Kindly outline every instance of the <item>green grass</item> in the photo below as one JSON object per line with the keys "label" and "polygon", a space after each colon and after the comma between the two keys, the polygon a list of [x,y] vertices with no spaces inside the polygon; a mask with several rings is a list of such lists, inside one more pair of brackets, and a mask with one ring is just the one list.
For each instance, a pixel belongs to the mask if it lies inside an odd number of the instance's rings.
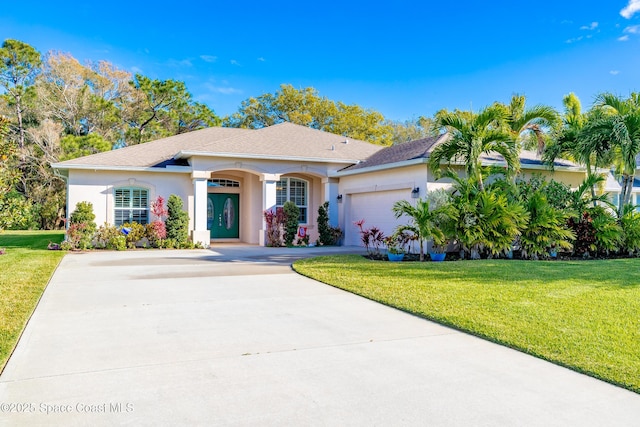
{"label": "green grass", "polygon": [[437,263],[393,263],[368,260],[360,256],[328,256],[296,261],[293,269],[306,276],[402,310],[457,328],[635,391],[640,393],[640,259],[623,259],[596,261],[566,261],[543,262],[496,260],[468,261]]}
{"label": "green grass", "polygon": [[6,249],[6,253],[0,256],[0,372],[2,371],[24,328],[43,292],[53,272],[64,255],[62,251],[47,251],[47,246],[50,241],[58,243],[63,239],[64,231],[5,231],[0,234],[0,248]]}

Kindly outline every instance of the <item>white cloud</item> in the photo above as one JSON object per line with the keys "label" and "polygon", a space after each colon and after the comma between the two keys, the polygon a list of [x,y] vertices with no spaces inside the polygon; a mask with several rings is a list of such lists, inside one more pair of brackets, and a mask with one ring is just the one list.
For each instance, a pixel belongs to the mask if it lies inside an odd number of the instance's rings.
{"label": "white cloud", "polygon": [[131,68],[131,72],[135,74],[143,74],[143,70],[140,68],[136,66],[132,66]]}
{"label": "white cloud", "polygon": [[578,37],[566,40],[566,43],[570,44],[573,43],[577,42],[583,39],[584,37],[582,36],[580,36]]}
{"label": "white cloud", "polygon": [[210,63],[216,62],[217,58],[216,56],[208,55],[200,55],[200,58],[204,61]]}
{"label": "white cloud", "polygon": [[627,19],[629,19],[636,13],[640,11],[640,0],[629,0],[629,1],[626,7],[625,7],[620,11],[620,15]]}
{"label": "white cloud", "polygon": [[612,70],[609,72],[611,75],[615,75],[614,76],[619,74],[619,71],[617,70]]}
{"label": "white cloud", "polygon": [[595,30],[598,26],[599,25],[598,22],[594,21],[589,25],[581,26],[580,29],[583,30]]}
{"label": "white cloud", "polygon": [[230,64],[238,66],[241,66],[239,62],[237,60],[233,59],[231,61],[230,59]]}
{"label": "white cloud", "polygon": [[264,57],[260,57],[256,59],[261,62],[265,62],[266,61]]}
{"label": "white cloud", "polygon": [[623,32],[629,34],[640,34],[640,25],[636,25],[634,26],[629,26],[624,29]]}
{"label": "white cloud", "polygon": [[627,41],[629,40],[629,36],[627,35],[625,35],[620,37],[616,40],[621,41]]}

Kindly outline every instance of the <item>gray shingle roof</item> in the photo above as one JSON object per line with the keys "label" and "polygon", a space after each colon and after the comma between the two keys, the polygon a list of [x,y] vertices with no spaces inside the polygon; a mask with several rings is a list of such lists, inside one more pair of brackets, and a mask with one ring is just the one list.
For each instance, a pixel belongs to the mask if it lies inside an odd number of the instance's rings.
{"label": "gray shingle roof", "polygon": [[362,162],[342,169],[351,171],[366,168],[402,162],[420,158],[428,158],[430,153],[433,148],[444,135],[436,137],[429,137],[399,144],[384,148],[375,153]]}
{"label": "gray shingle roof", "polygon": [[[421,139],[386,147],[372,155],[360,163],[343,168],[342,171],[352,171],[386,165],[390,165],[416,159],[428,159],[434,148],[448,138],[448,134],[443,134],[436,137],[429,137]],[[536,151],[522,150],[520,154],[520,162],[523,167],[532,166],[546,166]],[[480,157],[484,162],[491,163],[503,163],[504,159],[499,153],[485,153]],[[568,160],[559,159],[554,162],[554,167],[578,167],[578,165]]]}
{"label": "gray shingle roof", "polygon": [[164,167],[185,162],[175,158],[179,152],[188,153],[183,158],[198,154],[211,155],[263,156],[268,159],[281,157],[307,159],[316,159],[320,161],[349,161],[356,162],[365,158],[384,148],[367,142],[356,140],[286,122],[257,130],[214,127],[173,136],[141,144],[61,162],[54,166],[60,170],[70,166],[123,167]]}

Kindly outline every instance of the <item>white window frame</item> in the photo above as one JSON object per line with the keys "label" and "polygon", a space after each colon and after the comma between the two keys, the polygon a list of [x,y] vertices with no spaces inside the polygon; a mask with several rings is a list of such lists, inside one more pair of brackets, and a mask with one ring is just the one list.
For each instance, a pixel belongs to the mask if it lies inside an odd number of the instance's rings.
{"label": "white window frame", "polygon": [[[293,201],[300,210],[300,216],[298,219],[298,224],[308,224],[309,186],[309,181],[300,178],[292,177],[284,177],[277,183],[276,196],[276,208],[282,208],[286,201]],[[292,191],[292,187],[291,182],[299,183],[303,183],[304,185],[303,189],[304,193],[301,200],[300,196]]]}
{"label": "white window frame", "polygon": [[[113,189],[114,205],[114,225],[118,226],[126,223],[137,222],[144,225],[149,223],[150,211],[150,204],[149,200],[150,194],[150,190],[143,187],[135,187],[127,186],[125,187],[118,187]],[[119,206],[119,201],[118,192],[128,192],[128,206],[123,205]],[[146,198],[135,197],[134,192],[142,192],[146,193]],[[121,220],[122,215],[118,215],[119,210],[121,212],[128,212],[127,219],[125,220]],[[142,221],[134,220],[134,218],[139,219],[142,213],[146,214],[146,217]],[[141,203],[135,203],[139,200]],[[135,212],[139,215],[134,215]]]}

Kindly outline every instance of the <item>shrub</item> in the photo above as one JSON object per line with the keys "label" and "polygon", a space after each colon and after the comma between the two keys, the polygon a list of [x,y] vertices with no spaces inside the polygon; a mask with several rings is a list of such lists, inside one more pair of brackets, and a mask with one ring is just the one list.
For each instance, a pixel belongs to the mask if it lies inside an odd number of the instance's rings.
{"label": "shrub", "polygon": [[585,257],[589,256],[590,252],[596,249],[595,240],[596,242],[595,229],[592,223],[592,218],[588,212],[583,212],[578,218],[569,218],[568,223],[569,226],[575,234],[576,238],[574,242],[574,254],[580,255]]}
{"label": "shrub", "polygon": [[622,229],[622,242],[621,242],[623,250],[627,252],[628,255],[632,255],[640,249],[640,212],[636,211],[634,207],[628,204],[624,209],[623,215],[620,219],[620,225]]}
{"label": "shrub", "polygon": [[136,243],[143,239],[146,234],[146,229],[144,225],[134,222],[132,223],[124,223],[121,228],[121,230],[126,228],[130,231],[125,235],[127,248],[132,249],[136,247]]}
{"label": "shrub", "polygon": [[617,252],[621,243],[622,233],[622,229],[614,217],[610,214],[602,207],[598,206],[599,207],[590,208],[590,212],[593,219],[592,223],[595,233],[595,243],[597,252],[608,255],[612,252]]}
{"label": "shrub", "polygon": [[78,202],[75,209],[70,218],[70,225],[67,231],[67,240],[69,240],[73,249],[88,249],[92,247],[92,241],[97,228],[95,222],[95,215],[93,212],[93,205],[88,202]]}
{"label": "shrub", "polygon": [[114,238],[122,234],[118,229],[118,228],[114,226],[107,223],[103,223],[97,230],[94,236],[94,241],[95,247],[101,249],[108,248],[109,242]]}
{"label": "shrub", "polygon": [[70,217],[70,224],[85,224],[85,230],[89,233],[94,233],[98,227],[95,223],[95,215],[93,211],[93,207],[92,203],[88,202],[78,202],[75,209]]}
{"label": "shrub", "polygon": [[272,247],[279,247],[283,245],[282,234],[282,230],[284,222],[284,214],[282,209],[270,209],[263,212],[266,225],[266,245]]}
{"label": "shrub", "polygon": [[165,220],[165,218],[168,214],[168,211],[164,204],[165,200],[162,196],[158,196],[151,204],[151,212],[155,219],[150,223],[146,225],[145,235],[151,246],[157,246],[157,242],[160,240],[166,239],[167,235]]}
{"label": "shrub", "polygon": [[127,249],[127,243],[126,238],[124,235],[120,234],[112,237],[107,243],[107,249],[114,250],[123,251]]}
{"label": "shrub", "polygon": [[360,233],[362,242],[367,252],[371,256],[380,256],[380,251],[381,247],[385,244],[385,235],[380,229],[375,226],[367,229],[363,227],[365,221],[366,220],[362,219],[353,223],[358,226]]}
{"label": "shrub", "polygon": [[328,200],[318,207],[318,229],[319,235],[318,244],[323,245],[331,245],[335,244],[335,240],[329,222],[329,216],[328,214],[329,204]]}
{"label": "shrub", "polygon": [[292,201],[288,201],[283,205],[284,219],[285,223],[284,236],[284,242],[286,246],[292,246],[298,231],[298,220],[300,213],[299,209]]}
{"label": "shrub", "polygon": [[168,216],[165,223],[166,225],[166,229],[167,239],[171,239],[176,241],[176,247],[178,247],[182,244],[187,242],[188,238],[188,224],[189,218],[187,213],[183,209],[183,200],[178,196],[173,194],[168,198],[167,207]]}
{"label": "shrub", "polygon": [[167,235],[165,223],[160,220],[156,220],[146,225],[145,230],[145,236],[149,242],[151,246],[157,247],[160,240],[166,239]]}
{"label": "shrub", "polygon": [[37,228],[36,220],[37,214],[37,207],[32,204],[32,202],[27,199],[22,195],[15,191],[11,191],[5,194],[0,194],[0,230],[5,229],[15,230]]}
{"label": "shrub", "polygon": [[547,257],[552,248],[558,250],[571,250],[572,246],[570,242],[576,237],[571,230],[567,228],[567,214],[551,205],[545,195],[539,190],[533,192],[533,194],[529,195],[524,205],[529,215],[529,220],[520,237],[520,242],[523,258],[539,259],[541,257]]}

